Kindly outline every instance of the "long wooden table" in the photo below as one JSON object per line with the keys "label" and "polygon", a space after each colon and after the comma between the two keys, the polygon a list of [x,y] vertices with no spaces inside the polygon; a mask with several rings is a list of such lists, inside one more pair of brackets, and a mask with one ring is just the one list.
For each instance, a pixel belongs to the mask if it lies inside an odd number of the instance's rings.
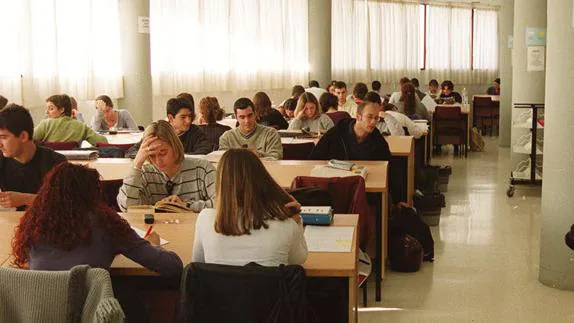
{"label": "long wooden table", "polygon": [[[379,194],[381,202],[376,211],[376,234],[377,256],[375,264],[376,282],[376,300],[379,301],[381,294],[381,281],[384,277],[385,267],[388,251],[388,195],[387,174],[388,162],[384,161],[352,161],[369,168],[369,173],[365,182],[367,192]],[[326,161],[264,161],[263,163],[270,174],[283,188],[290,188],[293,179],[298,176],[309,176],[313,168],[318,165],[325,165]],[[92,161],[77,161],[99,171],[103,179],[107,180],[120,179],[124,178],[128,173],[132,163],[131,159],[111,158],[102,158]]]}
{"label": "long wooden table", "polygon": [[[345,279],[348,287],[346,291],[348,302],[347,306],[348,322],[357,322],[357,235],[358,215],[335,214],[333,226],[354,226],[354,232],[351,252],[341,253],[315,252],[309,252],[307,259],[303,266],[308,277],[333,277]],[[168,250],[172,251],[179,255],[185,265],[191,262],[197,214],[180,214],[156,213],[155,218],[154,231],[170,242],[162,247]],[[7,212],[0,214],[0,227],[2,231],[0,235],[0,255],[4,255],[0,260],[3,268],[11,265],[8,259],[11,252],[11,241],[15,227],[23,212]],[[156,274],[120,254],[114,260],[110,269],[111,275],[147,276]],[[143,216],[140,212],[123,215],[132,226],[145,230],[149,226],[143,223]],[[170,219],[179,219],[179,224],[168,224],[163,222]]]}

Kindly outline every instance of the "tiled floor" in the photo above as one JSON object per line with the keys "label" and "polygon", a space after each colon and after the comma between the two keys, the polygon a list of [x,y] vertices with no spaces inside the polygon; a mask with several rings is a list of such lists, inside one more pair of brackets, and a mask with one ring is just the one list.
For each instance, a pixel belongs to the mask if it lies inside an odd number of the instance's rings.
{"label": "tiled floor", "polygon": [[439,227],[431,227],[435,244],[435,263],[425,263],[419,272],[409,274],[393,272],[388,269],[383,284],[383,302],[374,303],[374,289],[369,291],[370,300],[369,307],[360,309],[359,319],[360,323],[375,322],[574,322],[574,292],[567,292],[547,287],[538,282],[540,219],[540,188],[525,188],[519,185],[513,198],[506,198],[509,172],[509,149],[497,148],[497,138],[487,138],[487,151],[482,153],[470,153],[467,159],[452,158],[452,153],[432,159],[434,165],[447,164],[452,166],[453,172],[446,195],[447,207],[443,209]]}

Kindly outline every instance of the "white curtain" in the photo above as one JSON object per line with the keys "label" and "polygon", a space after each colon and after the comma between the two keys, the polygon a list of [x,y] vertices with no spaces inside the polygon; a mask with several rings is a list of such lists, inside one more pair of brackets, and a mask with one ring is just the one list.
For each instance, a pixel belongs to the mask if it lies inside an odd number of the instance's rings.
{"label": "white curtain", "polygon": [[421,8],[418,4],[406,3],[388,3],[376,1],[356,0],[332,0],[332,67],[333,79],[344,80],[350,83],[378,79],[386,83],[396,82],[400,77],[418,72],[421,46],[420,39],[419,17]]}
{"label": "white curtain", "polygon": [[8,93],[9,100],[29,104],[39,104],[48,96],[57,93],[67,93],[81,100],[91,99],[100,94],[106,94],[115,98],[123,96],[123,87],[120,66],[120,53],[118,0],[6,0],[0,2],[0,39],[9,43],[0,52],[0,93]]}
{"label": "white curtain", "polygon": [[425,20],[424,5],[406,2],[366,0],[332,0],[332,66],[333,78],[351,83],[360,81],[367,82],[377,79],[385,83],[395,83],[403,76],[442,80],[449,79],[455,83],[470,84],[479,84],[490,83],[498,74],[498,12],[494,10],[475,10],[474,31],[474,48],[471,43],[472,35],[472,10],[469,6],[465,7],[446,5],[426,5],[426,53],[425,70],[420,70],[423,64]]}
{"label": "white curtain", "polygon": [[483,10],[476,9],[474,19],[474,46],[473,50],[474,62],[474,69],[486,72],[495,76],[498,72],[498,12],[493,10]]}
{"label": "white curtain", "polygon": [[150,27],[152,72],[154,95],[173,95],[183,91],[193,92],[212,91],[236,91],[252,89],[266,89],[290,87],[307,79],[308,67],[307,0],[247,0],[237,1],[191,0],[187,1],[169,0],[150,0]]}

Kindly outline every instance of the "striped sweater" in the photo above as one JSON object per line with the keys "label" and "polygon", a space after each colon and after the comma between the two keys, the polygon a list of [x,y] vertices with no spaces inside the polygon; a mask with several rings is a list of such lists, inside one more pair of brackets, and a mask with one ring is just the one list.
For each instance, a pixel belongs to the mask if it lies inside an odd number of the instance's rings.
{"label": "striped sweater", "polygon": [[[118,204],[121,210],[125,212],[129,205],[139,205],[146,204],[153,205],[162,199],[171,195],[177,195],[183,202],[187,202],[190,208],[197,212],[206,207],[212,208],[215,204],[215,178],[216,170],[214,166],[206,160],[191,158],[185,158],[182,163],[179,170],[171,179],[152,164],[145,164],[141,170],[132,167],[129,175],[124,179],[117,198]],[[167,182],[170,181],[173,183],[172,192],[169,194]]]}

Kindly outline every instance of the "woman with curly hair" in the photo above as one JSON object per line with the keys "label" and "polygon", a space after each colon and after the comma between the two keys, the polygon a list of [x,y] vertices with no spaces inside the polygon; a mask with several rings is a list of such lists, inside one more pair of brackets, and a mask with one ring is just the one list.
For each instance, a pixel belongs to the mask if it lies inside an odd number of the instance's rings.
{"label": "woman with curly hair", "polygon": [[175,276],[180,274],[182,269],[182,261],[175,253],[165,250],[159,246],[159,236],[153,233],[145,239],[140,238],[127,222],[105,203],[97,170],[69,163],[61,163],[48,173],[32,205],[21,218],[12,242],[13,264],[21,268],[27,266],[31,269],[42,270],[68,270],[74,266],[84,264],[100,268],[109,268],[116,255],[121,254],[149,269],[165,276]]}
{"label": "woman with curly hair", "polygon": [[224,132],[231,129],[231,127],[217,123],[219,115],[222,110],[216,97],[209,97],[209,96],[201,99],[199,103],[201,115],[202,115],[205,122],[205,124],[198,125],[205,134],[210,147],[210,152],[218,150],[219,144],[219,139]]}

